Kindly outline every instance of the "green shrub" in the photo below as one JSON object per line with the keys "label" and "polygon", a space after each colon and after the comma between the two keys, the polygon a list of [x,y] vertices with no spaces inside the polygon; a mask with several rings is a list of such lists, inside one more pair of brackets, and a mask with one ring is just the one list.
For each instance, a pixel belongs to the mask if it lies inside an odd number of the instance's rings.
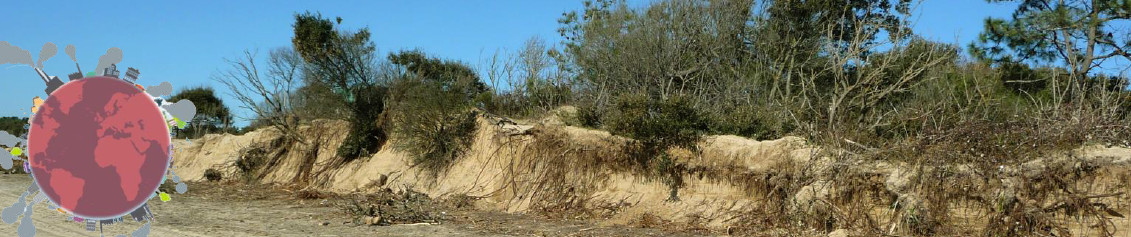
{"label": "green shrub", "polygon": [[572,99],[572,90],[566,85],[561,85],[544,81],[535,80],[531,80],[526,83],[526,88],[527,92],[525,98],[528,107],[534,109],[535,113],[547,111],[551,110],[566,103]]}
{"label": "green shrub", "polygon": [[419,80],[407,79],[397,85],[404,93],[397,93],[402,97],[397,106],[393,118],[392,133],[395,138],[393,144],[396,149],[404,151],[412,158],[414,165],[420,166],[427,170],[437,173],[447,168],[466,152],[469,148],[477,127],[476,119],[478,115],[476,111],[470,108],[470,103],[462,93],[447,90],[439,84]]}
{"label": "green shrub", "polygon": [[640,94],[628,94],[618,97],[613,110],[606,119],[606,127],[615,134],[636,139],[628,151],[639,169],[659,179],[671,188],[669,200],[678,200],[677,191],[683,185],[682,176],[686,171],[686,167],[673,160],[666,150],[672,147],[680,147],[692,150],[697,150],[696,145],[700,137],[708,128],[708,123],[705,116],[693,107],[688,100],[682,97],[672,97],[664,99],[650,97]]}
{"label": "green shrub", "polygon": [[753,105],[740,105],[720,110],[719,112],[710,113],[710,132],[717,134],[726,134],[742,136],[760,140],[777,139],[791,132],[796,129],[796,125],[785,116],[781,116],[771,110]]}
{"label": "green shrub", "polygon": [[389,61],[405,69],[405,74],[393,82],[390,92],[391,101],[395,104],[391,124],[396,143],[394,147],[411,155],[414,164],[436,174],[446,169],[468,150],[477,127],[476,120],[478,113],[472,107],[481,106],[491,101],[490,92],[471,68],[460,62],[431,58],[418,51],[403,51],[389,55]]}
{"label": "green shrub", "polygon": [[526,117],[531,115],[531,110],[524,95],[511,91],[505,91],[498,94],[490,93],[484,93],[477,97],[477,106],[491,113],[512,118]]}
{"label": "green shrub", "polygon": [[528,82],[525,86],[525,91],[506,91],[499,94],[487,93],[480,94],[475,100],[477,106],[495,114],[516,118],[536,116],[569,103],[572,99],[572,93],[569,87],[557,85],[547,82],[538,81]]}
{"label": "green shrub", "polygon": [[598,109],[591,105],[592,106],[585,106],[579,107],[576,116],[577,122],[578,120],[580,126],[592,128],[597,128],[601,126],[602,114]]}
{"label": "green shrub", "polygon": [[658,151],[671,147],[693,148],[698,140],[700,135],[708,129],[708,123],[704,115],[690,105],[690,101],[682,97],[672,97],[665,99],[652,98],[639,94],[627,94],[618,97],[613,110],[607,118],[607,128],[615,134],[633,138],[650,150],[654,149]]}
{"label": "green shrub", "polygon": [[309,79],[304,85],[296,90],[295,94],[294,105],[296,113],[304,119],[308,120],[321,119],[345,119],[351,117],[351,113],[342,92],[334,90],[326,84],[316,80]]}
{"label": "green shrub", "polygon": [[1047,86],[1046,78],[1039,75],[1036,70],[1031,69],[1028,65],[1018,62],[1007,61],[999,64],[998,71],[1000,70],[999,79],[1003,85],[1015,93],[1035,93],[1038,91],[1044,90]]}
{"label": "green shrub", "polygon": [[349,103],[353,116],[350,117],[350,132],[337,151],[339,157],[343,158],[343,161],[350,161],[379,151],[386,141],[388,137],[381,123],[379,124],[380,117],[385,110],[385,100],[388,93],[388,88],[382,86],[368,85],[356,85],[352,94],[356,97]]}

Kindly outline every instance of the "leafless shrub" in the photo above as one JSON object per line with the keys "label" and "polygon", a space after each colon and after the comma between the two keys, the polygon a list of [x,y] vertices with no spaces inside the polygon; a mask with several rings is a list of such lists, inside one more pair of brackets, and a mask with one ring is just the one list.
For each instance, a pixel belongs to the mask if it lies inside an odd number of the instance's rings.
{"label": "leafless shrub", "polygon": [[294,92],[301,82],[302,69],[303,65],[302,58],[295,52],[288,48],[281,48],[270,51],[267,67],[262,74],[261,69],[256,63],[256,52],[245,50],[241,58],[227,60],[231,68],[213,75],[213,80],[225,85],[229,90],[229,94],[241,103],[240,107],[250,111],[254,114],[255,118],[244,118],[262,120],[282,132],[284,137],[294,142],[305,143],[303,137],[298,134],[299,118],[295,112],[291,101],[295,98]]}

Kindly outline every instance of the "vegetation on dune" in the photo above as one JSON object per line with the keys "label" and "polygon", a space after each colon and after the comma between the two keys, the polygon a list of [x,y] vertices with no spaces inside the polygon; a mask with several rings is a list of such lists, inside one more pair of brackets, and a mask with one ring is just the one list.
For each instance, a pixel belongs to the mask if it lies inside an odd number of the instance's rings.
{"label": "vegetation on dune", "polygon": [[671,188],[669,200],[678,200],[678,189],[683,186],[682,177],[685,172],[682,166],[675,162],[667,152],[669,148],[682,148],[695,150],[701,134],[708,126],[704,118],[695,108],[691,107],[687,99],[680,97],[673,97],[665,99],[651,98],[645,95],[635,94],[626,94],[618,97],[607,119],[607,127],[612,133],[635,139],[626,152],[631,154],[636,167],[643,170],[646,175],[657,177]]}
{"label": "vegetation on dune", "polygon": [[[993,219],[979,229],[986,235],[1060,235],[1072,216],[1107,235],[1114,234],[1103,198],[1112,197],[1077,182],[1095,177],[1095,164],[1079,164],[1077,170],[1046,169],[1017,181],[1020,176],[1000,171],[1094,143],[1131,146],[1131,99],[1127,79],[1103,62],[1128,61],[1126,30],[1112,25],[1125,22],[1131,14],[1122,0],[1094,3],[1023,0],[1011,19],[988,19],[980,39],[967,47],[968,57],[959,46],[925,39],[911,32],[913,0],[816,0],[656,1],[635,9],[620,0],[585,1],[582,10],[564,13],[559,20],[562,43],[553,47],[534,37],[518,51],[497,53],[478,70],[460,62],[431,57],[419,50],[393,52],[384,58],[377,55],[368,30],[341,30],[342,19],[331,20],[316,13],[296,14],[291,48],[272,50],[264,75],[260,75],[251,52],[218,77],[263,126],[276,127],[292,142],[310,143],[296,133],[300,125],[318,119],[342,119],[350,122],[350,131],[337,154],[339,165],[391,147],[409,153],[414,164],[435,172],[443,171],[470,149],[480,113],[530,119],[563,105],[577,106],[576,123],[633,139],[623,152],[631,156],[632,169],[672,186],[672,200],[677,200],[682,179],[692,171],[667,153],[674,147],[696,152],[701,135],[732,134],[759,139],[799,136],[822,148],[820,155],[844,163],[875,161],[915,165],[909,187],[898,193],[883,191],[886,183],[874,181],[874,171],[839,166],[823,172],[798,171],[799,167],[783,167],[775,173],[742,174],[744,183],[768,201],[746,220],[762,228],[811,229],[851,229],[873,234],[898,232],[913,235],[972,234],[952,223],[951,206],[968,205]],[[822,211],[798,211],[793,195],[823,182],[846,188],[836,190]],[[241,169],[254,173],[260,159],[241,159]],[[876,216],[868,208],[893,209],[895,214]]]}
{"label": "vegetation on dune", "polygon": [[[337,30],[334,22],[317,14],[307,12],[295,15],[293,46],[305,62],[304,83],[313,86],[310,91],[328,90],[333,93],[320,93],[304,95],[309,101],[323,101],[327,99],[314,96],[330,96],[344,106],[351,127],[346,139],[338,151],[338,156],[347,161],[366,156],[378,151],[388,138],[384,127],[378,125],[378,119],[384,112],[388,77],[376,63],[377,58],[374,45],[370,40],[370,32],[366,27],[356,31]],[[315,104],[307,107],[316,107],[321,105]],[[336,23],[341,24],[341,17]]]}
{"label": "vegetation on dune", "polygon": [[472,110],[483,93],[488,93],[487,87],[470,68],[460,63],[427,57],[424,53],[417,51],[403,51],[389,55],[389,60],[394,64],[404,68],[407,72],[392,86],[393,119],[391,125],[396,142],[395,147],[404,151],[412,157],[415,164],[435,173],[445,169],[469,149],[478,125],[476,121],[477,111]]}

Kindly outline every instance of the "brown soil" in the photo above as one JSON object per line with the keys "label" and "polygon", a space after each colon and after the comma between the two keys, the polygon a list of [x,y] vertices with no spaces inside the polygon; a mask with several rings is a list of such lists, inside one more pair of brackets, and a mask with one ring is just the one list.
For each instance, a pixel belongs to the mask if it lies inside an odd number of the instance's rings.
{"label": "brown soil", "polygon": [[[458,206],[456,200],[433,201],[424,196],[410,197],[403,195],[373,194],[371,200],[405,204],[397,215],[416,215],[412,216],[389,217],[399,220],[385,225],[366,225],[358,223],[341,206],[355,197],[334,195],[317,198],[298,195],[302,192],[280,187],[210,182],[190,182],[187,194],[173,194],[170,203],[154,199],[149,202],[155,215],[151,236],[535,236],[689,236],[697,233],[665,231],[653,228],[639,228],[615,226],[602,226],[592,221],[551,219],[536,216],[477,210]],[[40,236],[98,236],[99,232],[86,232],[82,224],[63,220],[67,216],[47,209],[46,204],[37,205],[33,218]],[[33,183],[27,175],[0,175],[0,200],[15,200],[23,189]],[[142,225],[136,222],[104,226],[105,236],[127,235]],[[15,234],[18,224],[0,225],[0,233]],[[436,220],[412,219],[421,216],[434,216]]]}

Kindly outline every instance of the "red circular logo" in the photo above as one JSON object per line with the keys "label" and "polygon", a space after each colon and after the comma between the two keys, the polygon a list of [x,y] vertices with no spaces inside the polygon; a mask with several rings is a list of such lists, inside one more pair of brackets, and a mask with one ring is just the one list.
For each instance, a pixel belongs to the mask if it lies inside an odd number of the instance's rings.
{"label": "red circular logo", "polygon": [[91,77],[67,83],[52,93],[34,116],[28,136],[28,154],[31,171],[36,183],[52,202],[77,216],[92,219],[106,219],[120,217],[139,207],[152,196],[162,181],[170,158],[170,134],[163,116],[155,102],[147,95],[128,83],[112,77]]}

